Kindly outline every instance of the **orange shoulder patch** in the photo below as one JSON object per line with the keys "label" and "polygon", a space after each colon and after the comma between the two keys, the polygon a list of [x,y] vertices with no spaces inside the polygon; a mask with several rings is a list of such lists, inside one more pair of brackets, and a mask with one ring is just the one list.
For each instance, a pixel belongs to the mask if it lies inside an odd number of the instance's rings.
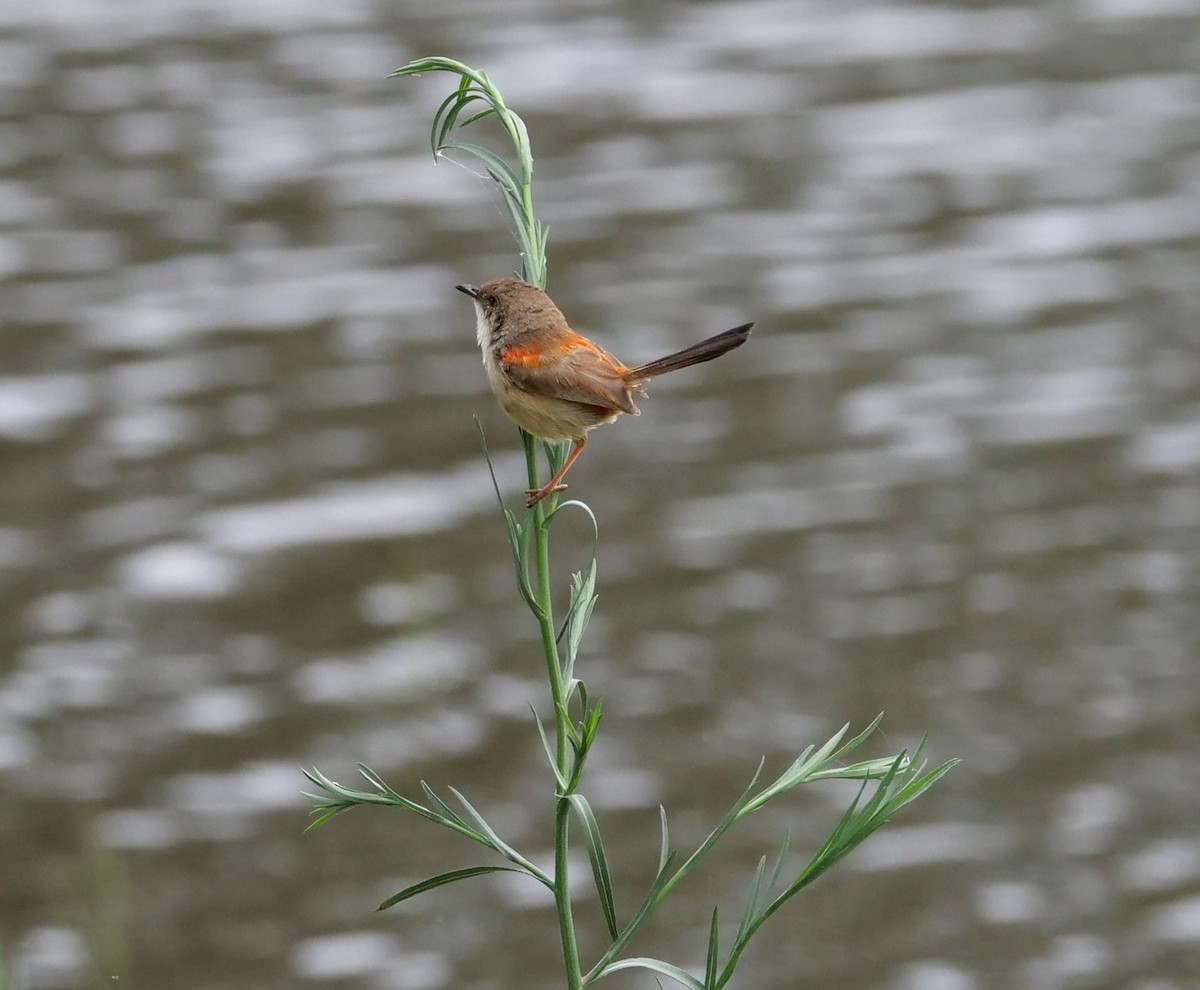
{"label": "orange shoulder patch", "polygon": [[623,365],[600,347],[581,335],[574,334],[559,344],[559,349],[564,353],[575,350],[582,350],[593,354],[603,360],[605,364],[618,372],[625,370]]}
{"label": "orange shoulder patch", "polygon": [[529,348],[520,348],[514,347],[506,349],[500,357],[506,363],[528,369],[538,367],[541,362],[541,349]]}
{"label": "orange shoulder patch", "polygon": [[558,345],[558,349],[564,353],[574,350],[581,349],[590,351],[594,353],[599,353],[599,348],[587,339],[577,334],[571,334],[562,340]]}

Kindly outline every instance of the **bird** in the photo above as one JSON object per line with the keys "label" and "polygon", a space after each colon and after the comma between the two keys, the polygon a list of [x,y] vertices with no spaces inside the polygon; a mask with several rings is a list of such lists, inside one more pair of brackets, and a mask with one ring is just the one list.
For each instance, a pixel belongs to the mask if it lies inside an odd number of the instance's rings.
{"label": "bird", "polygon": [[456,289],[471,298],[475,306],[477,338],[490,387],[504,412],[524,431],[545,441],[571,441],[572,446],[564,462],[544,486],[526,490],[528,508],[566,487],[561,481],[586,447],[588,431],[615,420],[619,414],[640,415],[632,395],[645,395],[645,383],[655,377],[714,359],[746,343],[754,323],[743,324],[648,363],[630,367],[570,327],[564,315],[544,291],[521,279],[509,277],[490,280],[479,285],[459,284]]}

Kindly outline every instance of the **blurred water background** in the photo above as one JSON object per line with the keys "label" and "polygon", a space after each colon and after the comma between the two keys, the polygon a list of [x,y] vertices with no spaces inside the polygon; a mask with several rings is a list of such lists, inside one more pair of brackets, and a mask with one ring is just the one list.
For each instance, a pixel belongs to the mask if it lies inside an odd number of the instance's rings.
{"label": "blurred water background", "polygon": [[[9,966],[40,988],[552,988],[562,985],[551,905],[537,888],[478,879],[375,916],[379,900],[426,874],[479,861],[473,847],[396,813],[357,811],[306,837],[305,764],[349,782],[362,759],[408,794],[423,780],[460,787],[522,849],[548,857],[550,792],[527,702],[546,707],[533,624],[519,603],[471,412],[479,412],[512,506],[524,484],[515,434],[486,391],[468,303],[452,285],[507,274],[517,265],[498,199],[483,179],[428,157],[428,122],[451,77],[388,81],[385,73],[418,55],[447,54],[487,70],[533,132],[539,212],[550,225],[550,290],[575,324],[632,363],[752,318],[753,342],[725,360],[656,384],[641,416],[598,432],[570,482],[601,519],[600,596],[582,672],[607,714],[589,793],[610,835],[620,909],[629,912],[653,869],[660,801],[684,850],[702,839],[766,753],[769,771],[843,723],[888,714],[869,756],[930,740],[931,759],[965,758],[944,783],[773,920],[746,957],[741,987],[867,990],[1179,990],[1200,985],[1200,688],[1195,667],[1200,529],[1200,2],[1194,0],[599,2],[127,0],[0,1],[0,787],[0,942]],[[790,828],[798,858],[826,834],[851,792],[832,786],[782,800],[736,833],[635,950],[701,966],[710,904],[735,919],[754,863]],[[565,566],[587,549],[582,520],[557,538]]]}

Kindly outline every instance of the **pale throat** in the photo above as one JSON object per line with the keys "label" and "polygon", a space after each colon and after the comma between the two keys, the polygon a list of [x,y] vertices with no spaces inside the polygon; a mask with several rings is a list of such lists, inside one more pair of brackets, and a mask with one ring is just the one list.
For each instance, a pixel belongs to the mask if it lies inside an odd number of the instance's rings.
{"label": "pale throat", "polygon": [[475,303],[477,340],[479,346],[485,353],[490,341],[490,326],[484,313],[483,308],[478,302]]}

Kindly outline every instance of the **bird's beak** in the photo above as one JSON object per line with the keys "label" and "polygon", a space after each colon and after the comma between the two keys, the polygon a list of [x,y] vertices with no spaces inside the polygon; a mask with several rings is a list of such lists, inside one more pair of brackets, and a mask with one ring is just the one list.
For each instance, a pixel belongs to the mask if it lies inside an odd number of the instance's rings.
{"label": "bird's beak", "polygon": [[467,295],[473,299],[478,299],[479,291],[477,287],[469,284],[461,284],[454,286],[457,290]]}

